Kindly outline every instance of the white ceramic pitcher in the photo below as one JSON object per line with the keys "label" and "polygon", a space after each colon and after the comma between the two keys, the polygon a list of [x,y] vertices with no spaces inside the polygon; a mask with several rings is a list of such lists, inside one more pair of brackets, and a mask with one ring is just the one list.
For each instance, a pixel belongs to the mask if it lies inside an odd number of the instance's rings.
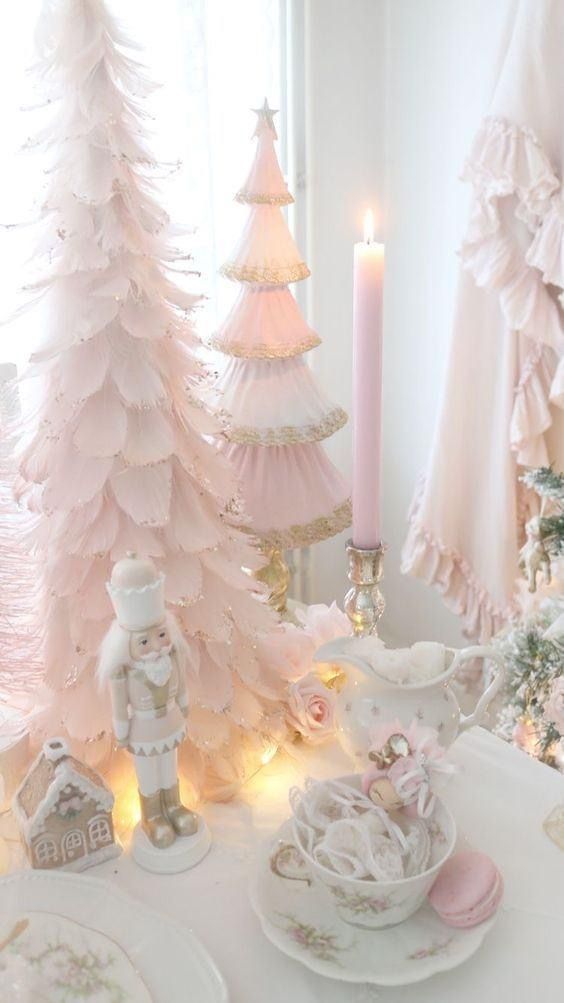
{"label": "white ceramic pitcher", "polygon": [[[444,654],[444,669],[440,674],[422,682],[404,684],[393,682],[378,673],[378,661],[387,650],[376,636],[371,647],[370,638],[342,637],[323,645],[314,655],[315,661],[339,665],[346,678],[344,684],[337,688],[336,705],[337,736],[345,751],[357,761],[366,761],[370,743],[370,733],[377,723],[398,719],[406,728],[414,718],[424,725],[436,729],[441,743],[447,748],[462,731],[481,722],[489,705],[502,686],[505,674],[504,662],[500,654],[490,646],[474,646],[458,650],[442,646]],[[482,694],[473,713],[467,716],[462,715],[456,697],[449,684],[461,664],[475,658],[485,658],[495,663],[496,667],[492,680]]]}

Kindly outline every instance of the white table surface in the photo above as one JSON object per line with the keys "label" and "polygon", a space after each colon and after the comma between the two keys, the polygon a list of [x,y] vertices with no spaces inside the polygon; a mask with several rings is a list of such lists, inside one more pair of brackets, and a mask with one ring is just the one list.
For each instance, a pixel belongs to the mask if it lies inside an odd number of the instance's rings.
{"label": "white table surface", "polygon": [[[265,937],[248,901],[248,888],[255,847],[270,835],[288,815],[287,789],[309,775],[322,778],[351,772],[348,761],[336,744],[316,749],[296,749],[296,759],[280,754],[251,781],[235,802],[205,805],[203,812],[215,839],[208,857],[191,871],[175,876],[158,876],[141,871],[126,854],[87,873],[112,880],[150,906],[189,926],[213,955],[228,984],[232,1003],[409,1003],[560,1003],[564,1000],[564,853],[548,839],[541,826],[553,806],[564,801],[564,777],[477,727],[456,741],[451,757],[462,769],[451,782],[445,797],[453,810],[459,826],[475,847],[490,853],[502,870],[506,888],[505,903],[498,922],[478,953],[461,967],[414,986],[391,989],[333,981],[315,974],[278,951]],[[198,1003],[187,986],[186,1003]]]}

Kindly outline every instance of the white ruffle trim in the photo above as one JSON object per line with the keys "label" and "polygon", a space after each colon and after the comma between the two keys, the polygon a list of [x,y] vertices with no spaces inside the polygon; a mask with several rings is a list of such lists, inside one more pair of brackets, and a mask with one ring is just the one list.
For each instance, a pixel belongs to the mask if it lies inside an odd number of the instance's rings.
{"label": "white ruffle trim", "polygon": [[[479,131],[461,177],[472,184],[475,198],[469,227],[460,252],[464,267],[472,273],[477,285],[496,292],[507,327],[530,338],[530,350],[526,352],[516,384],[509,439],[519,465],[536,466],[548,463],[544,434],[552,423],[549,402],[564,407],[564,325],[560,304],[564,305],[564,204],[561,182],[534,132],[503,119],[489,117]],[[446,605],[463,619],[466,634],[485,640],[494,635],[513,614],[513,607],[502,608],[496,604],[461,553],[444,545],[421,521],[422,486],[416,493],[409,519],[410,528],[402,553],[402,570],[439,587]],[[514,225],[515,218],[525,223],[531,236],[528,248]]]}
{"label": "white ruffle trim", "polygon": [[409,531],[402,553],[401,571],[423,580],[427,585],[435,585],[441,594],[446,606],[463,621],[464,633],[470,638],[477,638],[483,643],[495,635],[514,614],[516,610],[511,606],[503,608],[496,604],[488,591],[478,579],[469,564],[459,552],[444,545],[437,537],[424,527],[420,519],[420,511],[425,485],[423,480],[418,487],[409,517]]}
{"label": "white ruffle trim", "polygon": [[517,213],[519,218],[526,221],[531,229],[535,227],[537,220],[543,216],[553,193],[559,189],[560,183],[539,141],[531,129],[519,126],[505,119],[487,116],[475,138],[472,149],[464,167],[461,178],[473,184],[475,195],[491,222],[491,230],[497,229],[499,218],[497,200],[508,195],[516,194],[519,202]]}
{"label": "white ruffle trim", "polygon": [[[547,212],[535,233],[533,240],[527,252],[527,262],[540,271],[544,282],[552,284],[564,290],[564,248],[563,237],[564,207],[561,191],[551,199]],[[559,293],[559,301],[564,305],[564,291]]]}
{"label": "white ruffle trim", "polygon": [[[550,400],[562,407],[564,382],[562,363],[557,369],[558,359],[564,357],[564,333],[561,309],[547,283],[559,286],[561,303],[564,296],[564,238],[562,198],[560,182],[534,133],[501,119],[488,118],[479,132],[462,177],[474,186],[475,202],[468,232],[460,253],[464,266],[471,271],[478,285],[497,292],[504,317],[509,329],[526,335],[533,343],[523,365],[516,388],[510,435],[519,464],[538,465],[548,461],[542,435],[551,425]],[[525,222],[532,235],[530,246],[525,249],[511,226],[511,218],[500,200],[512,195],[517,201],[512,214]]]}

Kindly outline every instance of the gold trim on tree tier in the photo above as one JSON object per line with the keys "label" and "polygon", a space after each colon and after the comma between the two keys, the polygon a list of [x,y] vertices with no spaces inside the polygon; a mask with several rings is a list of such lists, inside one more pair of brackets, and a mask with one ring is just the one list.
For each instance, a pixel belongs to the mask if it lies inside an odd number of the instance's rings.
{"label": "gold trim on tree tier", "polygon": [[221,267],[220,272],[225,277],[235,281],[269,285],[285,285],[310,277],[310,270],[304,262],[293,265],[275,268],[252,266],[239,266],[227,264]]}
{"label": "gold trim on tree tier", "polygon": [[229,441],[242,444],[262,446],[268,447],[272,446],[289,445],[319,441],[332,435],[346,423],[348,419],[347,413],[338,407],[329,412],[321,422],[300,427],[294,426],[283,426],[276,428],[269,428],[262,430],[252,427],[238,426],[228,427],[226,434]]}
{"label": "gold trim on tree tier", "polygon": [[236,342],[224,341],[220,338],[211,338],[208,342],[209,347],[215,349],[223,354],[239,358],[256,359],[282,359],[291,358],[305,353],[321,344],[321,339],[315,335],[291,346],[274,349],[266,343],[259,343],[250,348],[245,342]]}
{"label": "gold trim on tree tier", "polygon": [[336,507],[329,516],[320,517],[307,524],[292,526],[282,531],[273,531],[258,534],[255,529],[254,534],[259,536],[263,545],[282,550],[307,547],[335,535],[350,526],[352,518],[352,510],[351,499]]}
{"label": "gold trim on tree tier", "polygon": [[295,199],[289,192],[284,194],[277,195],[261,194],[256,194],[241,189],[235,196],[235,201],[245,204],[259,204],[282,205],[286,205],[294,203]]}

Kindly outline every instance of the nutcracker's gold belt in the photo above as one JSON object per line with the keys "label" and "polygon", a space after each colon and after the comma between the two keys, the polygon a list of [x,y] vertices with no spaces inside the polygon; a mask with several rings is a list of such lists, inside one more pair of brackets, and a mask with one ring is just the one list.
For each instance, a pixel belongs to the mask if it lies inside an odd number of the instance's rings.
{"label": "nutcracker's gold belt", "polygon": [[144,709],[133,708],[133,716],[139,719],[152,720],[163,717],[173,709],[176,704],[176,700],[170,699],[165,705]]}

